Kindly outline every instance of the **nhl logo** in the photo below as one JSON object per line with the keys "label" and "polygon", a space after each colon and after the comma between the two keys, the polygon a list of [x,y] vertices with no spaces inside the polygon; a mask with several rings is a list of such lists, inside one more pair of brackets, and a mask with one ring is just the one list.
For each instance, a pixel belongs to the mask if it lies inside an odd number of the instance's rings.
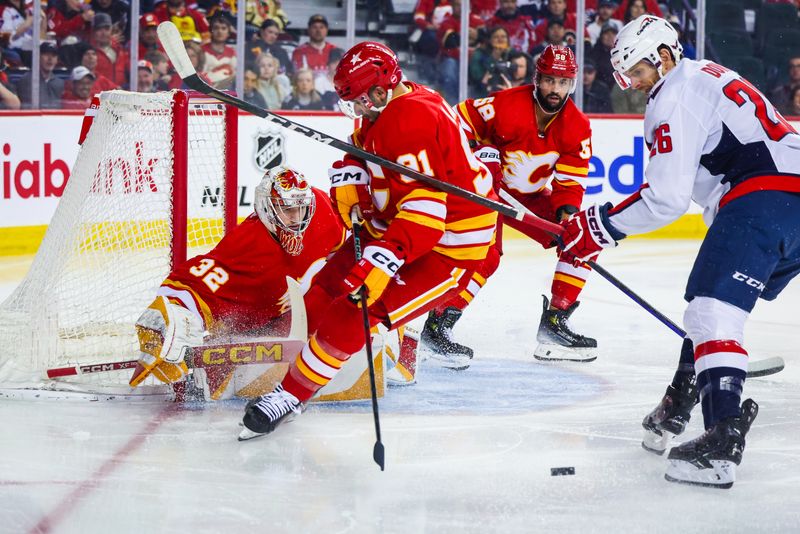
{"label": "nhl logo", "polygon": [[266,133],[256,133],[255,144],[254,162],[257,168],[263,172],[271,168],[281,165],[286,159],[284,137],[280,133],[271,131]]}

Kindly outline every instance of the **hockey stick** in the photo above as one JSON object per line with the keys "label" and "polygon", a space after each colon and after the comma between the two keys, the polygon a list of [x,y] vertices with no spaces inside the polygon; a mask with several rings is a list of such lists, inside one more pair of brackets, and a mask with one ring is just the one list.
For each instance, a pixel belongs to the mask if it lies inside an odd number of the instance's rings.
{"label": "hockey stick", "polygon": [[[363,326],[366,342],[365,346],[368,363],[372,404],[376,436],[376,442],[373,449],[373,459],[380,467],[383,472],[385,469],[385,456],[384,445],[382,444],[377,396],[377,391],[374,367],[367,300],[367,290],[366,285],[362,285],[359,289],[359,306],[362,312]],[[362,222],[357,214],[357,207],[355,207],[351,216],[355,256],[356,262],[360,261],[362,257],[362,252],[360,235]]]}
{"label": "hockey stick", "polygon": [[[682,338],[686,338],[686,332],[679,326],[604,268],[594,261],[590,260],[585,262],[601,276],[644,309]],[[781,357],[771,357],[766,359],[749,362],[747,376],[749,378],[771,375],[781,371],[785,364]],[[501,188],[499,195],[505,200],[520,210],[528,210],[525,206]],[[558,237],[554,233],[553,237]]]}
{"label": "hockey stick", "polygon": [[520,221],[532,227],[558,234],[561,234],[561,226],[510,206],[418,172],[414,170],[366,151],[333,137],[290,120],[211,87],[200,78],[190,61],[179,32],[172,22],[166,21],[158,25],[158,34],[163,46],[179,75],[187,86],[194,90],[212,97],[283,127],[297,132],[321,143],[331,146],[351,155],[373,163],[429,185],[439,190],[468,200],[504,215]]}

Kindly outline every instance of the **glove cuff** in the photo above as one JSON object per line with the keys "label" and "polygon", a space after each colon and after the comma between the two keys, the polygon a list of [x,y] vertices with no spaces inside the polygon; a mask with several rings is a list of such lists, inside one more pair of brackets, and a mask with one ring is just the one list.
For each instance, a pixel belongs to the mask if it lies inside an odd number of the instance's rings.
{"label": "glove cuff", "polygon": [[363,251],[362,259],[368,262],[385,273],[390,277],[394,276],[405,261],[405,255],[401,248],[387,242],[379,242],[368,245]]}

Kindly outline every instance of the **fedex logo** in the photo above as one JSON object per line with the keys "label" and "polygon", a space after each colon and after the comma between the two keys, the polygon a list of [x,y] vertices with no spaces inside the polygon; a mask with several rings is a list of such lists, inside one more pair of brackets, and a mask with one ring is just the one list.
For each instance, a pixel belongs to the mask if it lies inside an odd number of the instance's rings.
{"label": "fedex logo", "polygon": [[[639,190],[644,181],[645,157],[645,145],[643,136],[634,136],[633,141],[632,154],[623,154],[609,161],[598,156],[598,151],[590,158],[588,175],[589,183],[586,188],[586,195],[595,195],[609,192],[608,187],[613,192],[626,196],[634,193]],[[598,178],[603,179],[598,183],[592,178]]]}

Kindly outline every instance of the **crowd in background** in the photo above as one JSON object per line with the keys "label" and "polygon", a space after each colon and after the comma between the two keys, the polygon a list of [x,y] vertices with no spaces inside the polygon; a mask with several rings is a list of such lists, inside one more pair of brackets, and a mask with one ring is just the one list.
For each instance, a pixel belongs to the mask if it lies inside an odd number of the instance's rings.
{"label": "crowd in background", "polygon": [[[43,0],[41,40],[37,48],[33,41],[33,4],[24,0],[0,0],[0,110],[31,107],[33,49],[39,53],[39,108],[85,109],[93,94],[106,90],[130,87],[131,24],[138,24],[137,90],[143,93],[183,87],[157,39],[156,28],[161,21],[173,20],[182,35],[188,55],[200,75],[215,88],[236,91],[236,17],[234,0],[144,0],[140,16],[130,17],[130,6],[123,0]],[[469,22],[469,97],[484,97],[495,91],[531,82],[537,55],[549,44],[573,46],[578,38],[584,39],[585,53],[582,76],[585,112],[595,113],[642,113],[647,99],[638,92],[621,91],[614,82],[609,57],[616,35],[624,24],[642,14],[651,13],[669,19],[681,35],[685,56],[694,59],[695,49],[683,28],[691,23],[681,2],[646,0],[586,0],[586,26],[578,32],[574,0],[471,0]],[[324,15],[311,15],[301,38],[285,30],[290,21],[279,0],[247,0],[246,24],[243,99],[267,109],[310,110],[335,110],[337,99],[331,78],[344,51],[328,41],[329,23]],[[458,100],[461,0],[418,0],[406,44],[415,79],[440,91],[451,104]],[[760,86],[786,115],[800,115],[800,49],[795,57],[789,57],[785,75],[769,87]]]}

